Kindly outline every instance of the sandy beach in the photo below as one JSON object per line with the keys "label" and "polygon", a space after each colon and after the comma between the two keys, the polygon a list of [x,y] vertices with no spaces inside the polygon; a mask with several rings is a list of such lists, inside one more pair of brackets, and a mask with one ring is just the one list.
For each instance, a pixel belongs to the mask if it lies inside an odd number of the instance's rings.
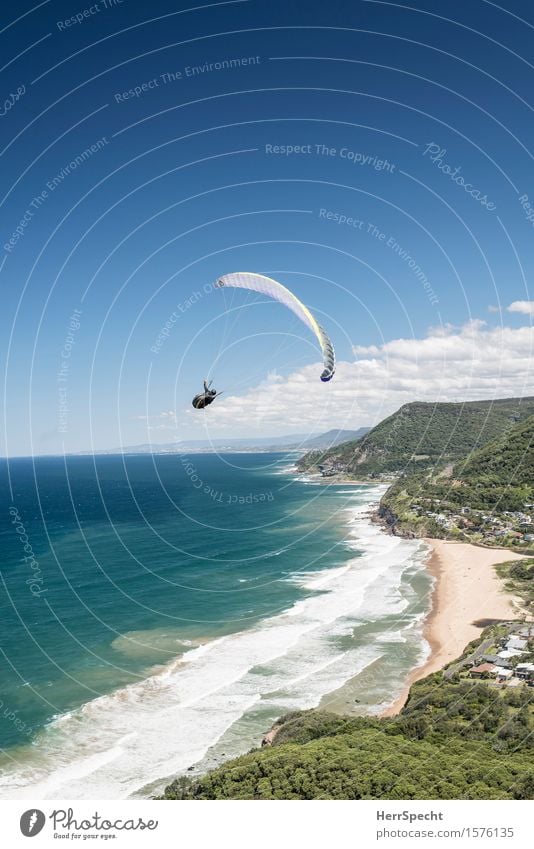
{"label": "sandy beach", "polygon": [[368,480],[357,480],[352,478],[348,479],[336,476],[323,476],[319,473],[307,474],[304,471],[303,475],[317,483],[327,486],[371,486],[384,485],[383,482],[375,482]]}
{"label": "sandy beach", "polygon": [[427,538],[426,543],[433,549],[427,567],[436,580],[432,601],[432,609],[425,623],[424,636],[431,648],[431,653],[425,663],[412,671],[401,694],[381,715],[389,717],[398,713],[406,701],[411,684],[436,671],[462,654],[466,645],[478,637],[489,620],[503,620],[515,618],[518,614],[518,602],[504,590],[504,583],[497,575],[494,566],[499,563],[523,558],[523,556],[504,549],[486,549],[469,544]]}

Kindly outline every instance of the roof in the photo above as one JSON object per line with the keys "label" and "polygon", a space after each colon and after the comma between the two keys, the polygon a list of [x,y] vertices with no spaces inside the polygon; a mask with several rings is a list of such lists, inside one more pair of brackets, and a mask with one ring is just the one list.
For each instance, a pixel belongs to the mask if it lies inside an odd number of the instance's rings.
{"label": "roof", "polygon": [[496,668],[494,664],[485,662],[478,666],[471,669],[471,672],[481,673],[494,671]]}
{"label": "roof", "polygon": [[506,647],[508,649],[523,649],[527,647],[527,640],[513,637],[508,640]]}
{"label": "roof", "polygon": [[499,677],[511,677],[513,674],[513,670],[509,669],[504,669],[500,668],[497,673],[498,678]]}

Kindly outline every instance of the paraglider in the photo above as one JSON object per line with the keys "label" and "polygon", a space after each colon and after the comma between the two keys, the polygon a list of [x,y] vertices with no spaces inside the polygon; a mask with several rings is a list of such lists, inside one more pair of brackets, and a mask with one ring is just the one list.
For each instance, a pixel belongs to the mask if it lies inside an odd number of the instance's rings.
{"label": "paraglider", "polygon": [[218,395],[223,393],[218,393],[215,389],[211,389],[212,381],[208,383],[205,379],[203,383],[204,387],[204,391],[195,396],[192,401],[192,406],[196,409],[204,409],[212,403]]}
{"label": "paraglider", "polygon": [[321,381],[326,382],[331,380],[335,371],[335,355],[333,346],[326,332],[317,321],[309,309],[287,288],[273,279],[260,274],[245,272],[225,274],[214,283],[217,288],[240,288],[256,292],[276,300],[291,310],[303,322],[307,325],[317,338],[323,355],[323,370],[320,376]]}
{"label": "paraglider", "polygon": [[[318,322],[310,310],[287,288],[275,280],[261,274],[246,272],[238,272],[224,275],[217,279],[214,288],[240,288],[264,295],[277,301],[292,311],[312,332],[318,341],[323,357],[323,369],[320,375],[321,382],[327,382],[331,380],[335,371],[335,352],[331,341],[325,330]],[[204,392],[197,394],[193,399],[192,404],[195,409],[204,409],[212,403],[218,395],[223,394],[211,389],[211,383],[204,382]]]}

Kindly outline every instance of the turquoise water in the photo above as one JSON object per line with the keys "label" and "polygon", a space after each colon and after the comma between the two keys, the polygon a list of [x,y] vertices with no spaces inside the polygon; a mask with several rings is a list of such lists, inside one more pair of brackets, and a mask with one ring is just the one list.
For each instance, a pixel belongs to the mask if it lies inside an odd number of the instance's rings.
{"label": "turquoise water", "polygon": [[389,697],[422,653],[420,625],[431,585],[422,565],[421,545],[385,536],[360,514],[381,493],[378,487],[327,486],[294,476],[290,458],[279,454],[185,455],[18,459],[3,463],[2,587],[0,744],[7,752],[0,777],[7,794],[34,795],[104,798],[139,794],[143,787],[180,771],[247,749],[280,713],[296,707],[310,707],[352,679],[363,710],[372,710]]}

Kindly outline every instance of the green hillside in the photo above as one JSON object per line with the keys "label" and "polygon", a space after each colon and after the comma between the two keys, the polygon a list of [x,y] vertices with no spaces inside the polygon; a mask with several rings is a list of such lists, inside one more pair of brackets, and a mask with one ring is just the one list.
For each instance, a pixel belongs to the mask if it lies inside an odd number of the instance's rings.
{"label": "green hillside", "polygon": [[[408,702],[398,717],[391,719],[339,716],[315,710],[290,714],[279,721],[273,744],[230,761],[199,779],[180,778],[166,788],[164,799],[531,799],[534,794],[534,774],[532,759],[534,744],[531,690],[526,685],[504,691],[458,675],[449,680],[437,672],[412,686]],[[488,628],[483,638],[496,631]]]}
{"label": "green hillside", "polygon": [[454,470],[454,475],[467,485],[491,488],[507,486],[515,487],[524,485],[531,487],[534,482],[534,415],[532,415],[469,457],[465,462],[457,464]]}
{"label": "green hillside", "polygon": [[504,758],[484,744],[473,741],[465,742],[457,738],[440,748],[423,740],[410,740],[399,734],[381,732],[362,724],[358,729],[319,739],[303,745],[289,743],[249,754],[230,762],[184,791],[184,784],[179,782],[167,788],[165,799],[215,800],[220,799],[345,799],[416,800],[427,799],[500,799],[527,798],[534,785],[534,775],[529,775],[529,762],[526,756]]}
{"label": "green hillside", "polygon": [[516,425],[481,449],[473,453],[467,460],[456,464],[452,473],[452,485],[447,488],[442,484],[438,487],[443,495],[456,504],[469,503],[473,508],[500,512],[509,511],[521,511],[525,505],[534,501],[534,415]]}
{"label": "green hillside", "polygon": [[[413,533],[419,536],[446,536],[450,538],[457,536],[476,535],[488,543],[487,521],[480,514],[491,513],[492,521],[499,518],[500,524],[493,526],[493,530],[506,529],[516,533],[534,531],[534,526],[522,526],[520,515],[523,510],[528,515],[534,511],[524,505],[534,503],[534,415],[508,429],[482,448],[470,454],[466,460],[459,461],[450,469],[426,470],[403,475],[390,488],[382,500],[380,513],[394,525],[397,533]],[[436,520],[427,516],[430,511],[448,517],[446,525],[436,526]],[[471,509],[461,522],[453,518],[462,507]],[[505,544],[511,543],[520,544],[516,538],[504,539],[500,536],[493,538]],[[507,513],[518,513],[517,517],[506,516]]]}
{"label": "green hillside", "polygon": [[462,404],[414,402],[403,406],[398,411],[381,422],[362,438],[344,443],[326,452],[310,452],[301,459],[299,466],[302,470],[323,464],[332,465],[340,471],[358,477],[374,477],[382,473],[420,470],[437,464],[455,462],[507,432],[511,427],[534,414],[534,397],[519,399],[518,398],[468,402]]}

